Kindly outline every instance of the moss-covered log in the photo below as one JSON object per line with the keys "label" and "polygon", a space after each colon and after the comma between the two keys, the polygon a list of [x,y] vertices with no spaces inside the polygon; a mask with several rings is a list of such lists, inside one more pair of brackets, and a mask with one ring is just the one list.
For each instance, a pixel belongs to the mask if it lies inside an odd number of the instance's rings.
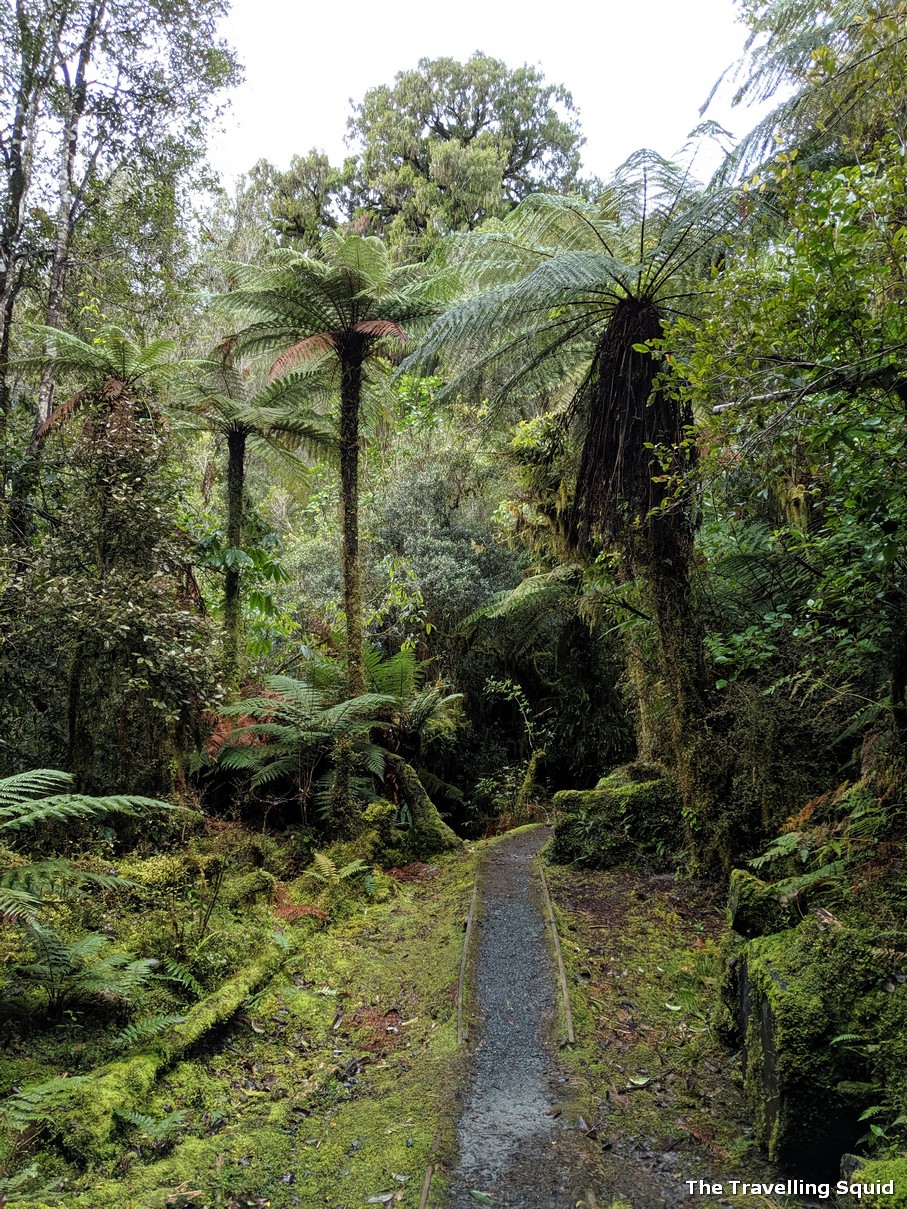
{"label": "moss-covered log", "polygon": [[182,1024],[173,1026],[159,1043],[98,1069],[84,1082],[74,1087],[69,1108],[53,1125],[68,1149],[74,1151],[84,1160],[101,1160],[112,1157],[118,1150],[113,1140],[117,1111],[141,1111],[160,1074],[214,1028],[229,1020],[237,1011],[247,996],[276,972],[287,955],[287,950],[275,944],[268,947],[260,957],[242,969],[215,992],[191,1008]]}
{"label": "moss-covered log", "polygon": [[413,768],[399,756],[391,754],[386,757],[387,779],[391,784],[396,802],[405,804],[409,812],[411,823],[405,834],[403,846],[408,860],[420,859],[462,847],[462,842],[440,816]]}

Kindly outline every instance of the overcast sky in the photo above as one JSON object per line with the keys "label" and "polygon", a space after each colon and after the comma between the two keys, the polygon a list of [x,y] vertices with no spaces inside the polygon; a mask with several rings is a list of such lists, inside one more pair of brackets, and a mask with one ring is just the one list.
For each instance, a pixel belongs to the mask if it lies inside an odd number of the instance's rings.
{"label": "overcast sky", "polygon": [[[415,66],[420,56],[466,58],[477,49],[513,65],[538,64],[550,81],[565,84],[574,96],[587,140],[583,155],[586,172],[605,177],[635,149],[648,146],[668,156],[679,151],[716,79],[741,53],[746,30],[736,21],[734,0],[581,0],[532,6],[524,0],[462,0],[442,7],[427,0],[398,0],[391,4],[350,0],[339,3],[307,3],[296,0],[233,0],[233,11],[221,28],[244,64],[246,79],[211,146],[213,164],[230,180],[263,156],[285,168],[293,154],[321,148],[338,164],[348,152],[344,140],[351,99],[358,100],[369,87],[391,82],[398,71]],[[739,136],[753,124],[752,116],[733,110],[724,101],[708,113]]]}

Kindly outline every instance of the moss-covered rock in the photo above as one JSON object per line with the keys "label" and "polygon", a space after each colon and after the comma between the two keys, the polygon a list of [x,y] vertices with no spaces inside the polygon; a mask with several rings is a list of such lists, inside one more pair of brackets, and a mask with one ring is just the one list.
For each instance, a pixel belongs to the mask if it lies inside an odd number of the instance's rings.
{"label": "moss-covered rock", "polygon": [[600,789],[612,788],[658,780],[664,777],[666,771],[660,765],[646,762],[636,762],[619,766],[599,779],[595,788]]}
{"label": "moss-covered rock", "polygon": [[[861,1206],[867,1209],[907,1209],[907,1157],[861,1161],[853,1172],[845,1177],[849,1184],[858,1184],[876,1189],[876,1191],[866,1192],[861,1191],[858,1197],[846,1194],[840,1198],[840,1203],[850,1206]],[[891,1185],[891,1192],[883,1192],[878,1190]]]}
{"label": "moss-covered rock", "polygon": [[640,781],[625,779],[619,772],[598,789],[581,791],[562,791],[554,795],[553,802],[556,817],[551,858],[558,863],[572,863],[595,868],[608,868],[641,860],[654,867],[664,864],[676,844],[680,831],[680,803],[673,785],[665,778]]}
{"label": "moss-covered rock", "polygon": [[836,1043],[833,1039],[855,1033],[855,1018],[867,1012],[876,1016],[888,997],[886,968],[863,933],[850,928],[826,929],[808,919],[800,927],[756,938],[747,944],[735,967],[736,996],[744,1048],[744,1083],[757,1141],[767,1149],[770,1158],[787,1164],[802,1161],[833,1163],[844,1150],[852,1147],[865,1128],[858,1120],[859,1114],[874,1098],[872,1063],[860,1047]]}
{"label": "moss-covered rock", "polygon": [[749,938],[771,934],[793,926],[796,921],[795,913],[791,907],[783,903],[774,887],[742,869],[736,869],[731,872],[728,902],[729,920],[731,928],[740,935]]}
{"label": "moss-covered rock", "polygon": [[220,892],[221,901],[226,906],[232,907],[251,902],[260,897],[270,898],[274,895],[277,884],[277,878],[262,867],[237,876],[225,879]]}

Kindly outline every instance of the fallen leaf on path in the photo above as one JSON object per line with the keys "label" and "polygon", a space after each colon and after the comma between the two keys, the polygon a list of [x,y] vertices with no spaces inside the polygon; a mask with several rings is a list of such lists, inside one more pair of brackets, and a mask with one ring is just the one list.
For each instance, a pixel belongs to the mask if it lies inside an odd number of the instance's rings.
{"label": "fallen leaf on path", "polygon": [[472,1198],[481,1204],[490,1205],[494,1203],[492,1197],[488,1194],[478,1190],[472,1189],[468,1192]]}

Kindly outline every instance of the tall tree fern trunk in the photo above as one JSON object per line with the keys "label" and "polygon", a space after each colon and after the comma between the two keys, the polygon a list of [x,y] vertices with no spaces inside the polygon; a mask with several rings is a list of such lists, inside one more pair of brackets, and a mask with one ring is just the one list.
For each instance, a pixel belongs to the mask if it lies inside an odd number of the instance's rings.
{"label": "tall tree fern trunk", "polygon": [[359,484],[360,422],[363,350],[358,340],[345,350],[342,359],[340,422],[340,450],[342,533],[342,563],[349,693],[351,697],[363,693],[365,688],[363,653],[363,603],[359,541],[358,508]]}
{"label": "tall tree fern trunk", "polygon": [[[663,315],[657,303],[648,297],[627,297],[617,304],[597,347],[592,374],[576,401],[586,409],[587,419],[572,521],[574,539],[581,542],[613,541],[623,549],[632,572],[646,591],[654,627],[669,722],[671,754],[683,801],[687,846],[696,867],[713,870],[727,863],[727,845],[722,834],[721,772],[711,754],[707,720],[709,700],[702,622],[694,602],[691,569],[695,520],[688,496],[681,493],[692,469],[693,447],[688,439],[691,416],[657,381],[664,364],[644,347],[661,338]],[[651,745],[653,734],[642,733],[642,750]],[[641,717],[647,720],[646,702],[641,702]]]}
{"label": "tall tree fern trunk", "polygon": [[[238,688],[241,672],[243,649],[243,631],[240,569],[232,553],[225,568],[223,631],[223,658],[225,685],[228,691],[234,691]],[[245,457],[247,434],[244,428],[227,432],[228,455],[226,493],[227,517],[227,547],[232,552],[241,548],[244,534],[244,493]]]}
{"label": "tall tree fern trunk", "polygon": [[634,556],[637,572],[646,585],[658,643],[659,658],[666,695],[674,769],[681,795],[687,847],[695,868],[711,873],[726,868],[731,856],[727,837],[723,834],[724,810],[724,771],[709,733],[710,687],[705,656],[703,627],[694,596],[690,572],[693,543],[692,523],[682,510],[651,517],[635,545]]}

